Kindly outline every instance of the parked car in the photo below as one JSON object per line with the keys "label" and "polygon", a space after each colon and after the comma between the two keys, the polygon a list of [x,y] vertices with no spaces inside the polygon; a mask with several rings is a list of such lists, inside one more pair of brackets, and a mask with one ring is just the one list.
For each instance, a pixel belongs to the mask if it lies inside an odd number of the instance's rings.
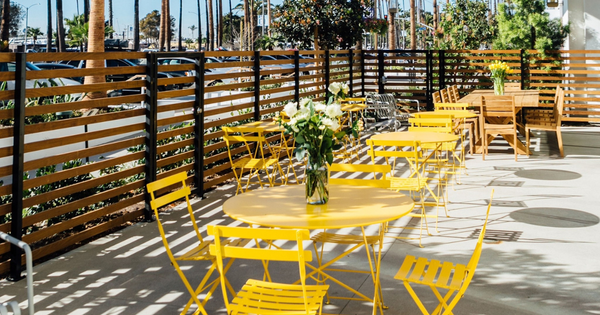
{"label": "parked car", "polygon": [[[105,60],[105,67],[121,67],[136,66],[136,63],[126,59],[113,59],[111,60]],[[105,76],[108,82],[114,82],[127,81],[140,76],[136,74],[113,74]],[[80,69],[85,68],[86,64],[86,60],[67,60],[59,62],[63,64],[68,64]],[[183,88],[183,85],[177,84],[179,85],[173,85],[159,86],[159,91],[166,90],[170,90]],[[159,78],[172,78],[177,76],[172,74],[160,72],[158,74]],[[139,87],[134,89],[138,94],[142,92]]]}
{"label": "parked car", "polygon": [[[68,64],[52,63],[34,63],[34,65],[43,70],[47,70],[66,69],[77,69],[73,66]],[[84,77],[70,77],[68,78],[77,81],[81,83],[84,83]]]}
{"label": "parked car", "polygon": [[[180,57],[173,57],[169,58],[158,58],[159,64],[164,65],[195,64],[195,60],[190,58]],[[205,69],[205,74],[225,74],[230,72],[235,71],[236,68],[231,67],[229,68],[217,68]],[[195,70],[183,70],[181,71],[173,71],[168,73],[178,73],[182,75],[191,76],[196,76]],[[233,82],[233,79],[218,79],[208,83],[209,86],[219,83],[223,82],[227,84]],[[216,58],[212,57],[205,57],[205,64],[216,63],[222,63],[222,61]]]}
{"label": "parked car", "polygon": [[[65,78],[49,78],[45,79],[26,80],[26,88],[28,89],[44,87],[60,86],[64,86],[81,85],[81,83],[71,79]],[[0,71],[4,72],[5,71],[13,72],[16,71],[16,64],[13,62],[0,62]],[[13,80],[3,82],[1,86],[5,90],[15,90],[15,81]],[[26,66],[27,71],[43,71],[32,63],[28,62],[27,61]],[[69,98],[73,101],[81,98],[83,94],[79,93],[75,93],[73,94],[69,94]]]}

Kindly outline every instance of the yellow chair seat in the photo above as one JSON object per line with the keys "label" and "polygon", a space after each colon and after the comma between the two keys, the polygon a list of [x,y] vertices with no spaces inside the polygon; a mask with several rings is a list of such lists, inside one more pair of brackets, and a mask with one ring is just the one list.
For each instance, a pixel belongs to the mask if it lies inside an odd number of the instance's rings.
{"label": "yellow chair seat", "polygon": [[296,315],[317,314],[321,305],[322,300],[327,290],[328,286],[318,285],[305,285],[307,299],[308,309],[305,309],[304,296],[301,285],[296,285],[266,282],[258,280],[249,279],[238,293],[229,306],[229,310],[234,314],[285,314]]}
{"label": "yellow chair seat", "polygon": [[[348,244],[346,245],[362,243],[364,240],[362,235],[345,235],[325,232],[321,232],[311,238],[313,242],[331,243],[342,244]],[[377,244],[379,240],[379,236],[368,236],[366,237],[368,245],[373,245]]]}
{"label": "yellow chair seat", "polygon": [[180,261],[192,261],[209,260],[215,257],[209,254],[209,246],[211,243],[211,241],[202,241],[198,246],[180,256],[176,257],[175,260]]}
{"label": "yellow chair seat", "polygon": [[424,285],[447,289],[459,290],[467,274],[467,266],[460,264],[454,264],[450,262],[442,262],[438,260],[429,260],[426,258],[421,257],[417,258],[414,256],[408,255],[405,259],[398,272],[394,278]]}
{"label": "yellow chair seat", "polygon": [[418,178],[408,178],[390,177],[390,184],[391,182],[390,188],[399,191],[406,190],[417,191],[423,189],[427,186],[426,180]]}
{"label": "yellow chair seat", "polygon": [[277,163],[277,159],[269,159],[265,160],[261,159],[245,158],[243,158],[239,160],[235,162],[234,162],[232,167],[238,169],[263,169]]}

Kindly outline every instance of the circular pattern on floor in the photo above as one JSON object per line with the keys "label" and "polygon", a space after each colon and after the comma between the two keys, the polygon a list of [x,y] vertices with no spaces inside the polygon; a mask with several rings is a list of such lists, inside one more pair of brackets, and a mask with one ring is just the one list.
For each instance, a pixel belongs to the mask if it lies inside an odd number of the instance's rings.
{"label": "circular pattern on floor", "polygon": [[581,177],[582,175],[579,173],[568,171],[548,169],[534,169],[530,170],[523,170],[513,173],[517,176],[524,178],[540,180],[571,180],[576,179]]}
{"label": "circular pattern on floor", "polygon": [[582,211],[564,208],[528,208],[512,212],[509,216],[513,219],[520,222],[533,225],[551,227],[569,228],[588,227],[600,223],[600,219],[598,216]]}

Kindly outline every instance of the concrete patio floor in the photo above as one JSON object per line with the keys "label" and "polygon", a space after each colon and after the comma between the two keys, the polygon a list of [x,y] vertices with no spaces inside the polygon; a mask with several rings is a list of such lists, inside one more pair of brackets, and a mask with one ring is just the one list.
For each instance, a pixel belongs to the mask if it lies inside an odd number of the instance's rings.
{"label": "concrete patio floor", "polygon": [[[558,158],[553,134],[539,133],[532,140],[533,156],[520,156],[516,163],[512,153],[500,140],[483,162],[480,155],[467,156],[468,176],[461,176],[462,183],[449,188],[449,217],[440,214],[439,232],[423,238],[424,248],[419,248],[417,241],[386,238],[381,269],[381,277],[385,304],[389,307],[385,314],[421,314],[401,282],[393,279],[404,257],[409,254],[466,264],[475,247],[476,230],[481,228],[491,190],[496,189],[488,229],[488,237],[499,240],[484,244],[482,255],[474,280],[455,310],[454,314],[600,314],[600,208],[597,204],[600,170],[600,127],[562,127],[566,158]],[[36,314],[76,315],[87,314],[179,314],[189,296],[165,253],[155,222],[136,224],[34,267]],[[221,204],[236,192],[230,184],[209,192],[204,200],[193,199],[193,207],[202,229],[211,224],[239,225],[221,212]],[[173,230],[169,237],[175,252],[182,252],[194,246],[195,236],[184,208],[179,206],[162,214],[162,220]],[[262,278],[262,267],[259,262],[237,261],[227,275],[236,289],[249,277]],[[339,314],[371,314],[372,308],[370,303],[333,300],[324,312]],[[14,283],[3,280],[0,284],[0,302],[18,300],[25,309],[26,303],[25,280]],[[350,274],[341,277],[367,295],[373,295],[371,279],[365,275]],[[192,285],[196,285],[209,267],[208,263],[183,264]],[[290,270],[297,272],[297,266],[273,264],[270,269],[276,281],[291,281]],[[367,267],[364,250],[354,252],[336,266]],[[225,314],[220,287],[206,306],[208,314]],[[416,288],[430,310],[438,303],[429,288]],[[332,285],[329,293],[348,296],[339,286]],[[392,224],[398,226],[415,223],[403,218]],[[331,253],[343,251],[344,246],[327,246]],[[360,229],[343,229],[347,233],[358,233]],[[389,235],[399,234],[401,229],[391,229]],[[402,235],[418,233],[412,229]]]}

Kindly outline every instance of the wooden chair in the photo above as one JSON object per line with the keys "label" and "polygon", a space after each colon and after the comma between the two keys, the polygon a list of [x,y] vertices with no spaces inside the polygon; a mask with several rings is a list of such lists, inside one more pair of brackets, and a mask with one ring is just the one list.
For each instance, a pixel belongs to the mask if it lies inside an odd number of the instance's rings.
{"label": "wooden chair", "polygon": [[[431,288],[440,303],[431,314],[451,315],[453,309],[463,296],[472,280],[482,252],[483,241],[485,236],[493,195],[493,191],[488,205],[485,220],[479,235],[475,249],[467,265],[460,264],[447,261],[432,260],[422,257],[417,257],[410,255],[406,256],[399,270],[394,278],[403,281],[407,290],[423,314],[430,315],[410,284],[426,285]],[[443,296],[438,289],[444,289],[448,292]]]}
{"label": "wooden chair", "polygon": [[[375,164],[377,158],[381,157],[385,158],[387,164],[395,168],[396,159],[400,158],[406,160],[409,169],[408,176],[402,177],[398,177],[394,176],[390,177],[390,189],[398,191],[408,191],[413,199],[418,203],[420,210],[418,213],[410,213],[409,216],[421,219],[419,227],[404,227],[404,229],[419,229],[419,237],[406,237],[394,236],[394,238],[403,239],[418,239],[420,248],[422,245],[422,233],[424,228],[422,224],[425,224],[425,231],[430,235],[426,218],[437,218],[437,215],[427,215],[425,211],[426,204],[425,203],[426,198],[425,194],[427,190],[433,197],[435,194],[428,185],[427,180],[423,175],[424,166],[422,152],[420,149],[421,143],[417,141],[395,141],[377,140],[369,139],[366,144],[369,146],[368,153],[371,157],[372,163]],[[390,164],[389,159],[394,159],[393,163]],[[405,152],[403,148],[409,148]],[[390,148],[394,148],[394,150],[387,150]]]}
{"label": "wooden chair", "polygon": [[449,87],[448,86],[449,101],[452,103],[456,103],[459,101],[460,97],[458,90],[458,86],[457,85],[453,85]]}
{"label": "wooden chair", "polygon": [[[365,244],[365,240],[362,235],[344,234],[331,233],[324,231],[312,237],[313,244],[319,267],[321,269],[324,263],[327,265],[324,270],[343,272],[370,274],[375,274],[375,270],[371,269],[370,271],[345,269],[327,269],[328,266],[347,256]],[[390,180],[387,175],[391,173],[391,167],[387,165],[345,164],[333,163],[329,168],[329,184],[335,185],[365,186],[390,189]],[[324,243],[342,244],[349,247],[342,253],[325,263],[324,260]],[[366,236],[366,243],[371,249],[374,258],[375,253],[375,247],[379,242],[379,235],[373,236]],[[338,177],[331,177],[331,173],[340,173],[338,172],[348,173],[351,175],[367,176],[370,178],[364,178],[346,177],[342,178]],[[329,298],[344,299],[351,299],[344,297],[330,297],[328,293],[326,302],[329,303]],[[352,291],[355,290],[340,282],[339,284]],[[317,243],[322,243],[320,252],[317,247]],[[370,250],[367,246],[366,251]]]}
{"label": "wooden chair", "polygon": [[481,96],[480,127],[483,148],[482,155],[482,159],[485,160],[485,157],[488,153],[488,148],[490,139],[489,136],[493,137],[498,134],[503,135],[511,135],[514,141],[513,145],[516,162],[518,157],[517,146],[518,139],[517,134],[517,125],[515,104],[514,100],[514,96],[497,96]]}
{"label": "wooden chair", "polygon": [[[236,196],[240,192],[246,192],[249,188],[250,184],[259,184],[261,188],[265,185],[260,178],[259,172],[264,171],[270,186],[274,185],[275,176],[278,172],[283,180],[285,177],[280,165],[278,156],[264,136],[264,130],[260,128],[243,127],[222,127],[224,134],[223,138],[226,143],[231,167],[237,182]],[[242,177],[245,172],[249,173],[248,178],[245,184],[245,189]],[[232,148],[235,143],[243,144],[237,148]],[[253,183],[251,180],[255,175],[258,181]],[[239,159],[237,155],[242,155]]]}
{"label": "wooden chair", "polygon": [[441,91],[440,89],[441,102],[444,103],[451,103],[450,96],[448,92],[448,89],[442,89]]}
{"label": "wooden chair", "polygon": [[517,82],[505,82],[504,85],[504,90],[507,91],[517,91],[521,90],[521,83]]}
{"label": "wooden chair", "polygon": [[[148,184],[147,191],[151,198],[150,205],[154,213],[164,247],[170,260],[191,296],[191,297],[181,313],[182,315],[186,313],[194,302],[198,308],[194,314],[200,314],[207,315],[204,306],[218,286],[220,280],[223,284],[230,287],[229,283],[225,277],[225,274],[234,260],[230,260],[227,265],[221,268],[222,276],[211,282],[208,282],[212,274],[216,268],[215,257],[209,253],[209,246],[212,242],[204,240],[198,228],[192,208],[189,199],[190,189],[185,183],[187,176],[185,172],[181,172]],[[158,212],[159,208],[185,197],[187,208],[198,242],[195,247],[179,256],[175,256],[171,248]],[[199,286],[194,290],[187,279],[182,269],[178,264],[183,261],[202,261],[211,262],[212,264],[200,282]],[[181,189],[167,193],[159,197],[155,195],[160,191],[181,183]],[[246,244],[237,240],[227,240],[222,243],[228,246],[243,246]],[[208,290],[202,302],[198,299],[198,294]]]}
{"label": "wooden chair", "polygon": [[[321,314],[323,298],[329,287],[328,285],[306,285],[305,263],[312,261],[311,251],[304,250],[303,242],[310,239],[309,230],[252,228],[221,226],[207,226],[207,233],[215,238],[214,244],[210,244],[210,253],[216,257],[216,261],[219,272],[224,271],[225,266],[223,262],[225,258],[270,261],[297,262],[299,269],[300,284],[288,284],[248,279],[232,301],[229,300],[226,286],[222,284],[223,297],[228,314]],[[237,248],[233,249],[223,244],[223,238],[235,238],[253,240],[257,243],[255,247]],[[274,241],[290,241],[296,244],[295,249],[285,249],[274,246],[259,246],[258,241],[261,240],[271,245]],[[223,283],[225,278],[221,278]]]}
{"label": "wooden chair", "polygon": [[441,92],[439,91],[435,91],[437,92],[432,93],[432,96],[434,104],[437,103],[442,103],[441,96]]}
{"label": "wooden chair", "polygon": [[[464,148],[465,132],[468,132],[469,136],[469,146],[470,154],[473,154],[474,150],[474,139],[478,139],[478,122],[477,117],[474,118],[458,119],[454,127],[455,131],[460,132],[461,138],[461,144]],[[468,111],[469,103],[434,103],[435,111],[451,110],[454,111]]]}
{"label": "wooden chair", "polygon": [[530,130],[540,130],[553,131],[556,133],[558,145],[561,157],[564,157],[563,142],[561,132],[561,122],[563,113],[564,101],[564,91],[558,85],[556,89],[554,108],[550,110],[541,109],[531,110],[527,111],[525,118],[526,124],[525,123],[526,142],[527,152],[530,156]]}

